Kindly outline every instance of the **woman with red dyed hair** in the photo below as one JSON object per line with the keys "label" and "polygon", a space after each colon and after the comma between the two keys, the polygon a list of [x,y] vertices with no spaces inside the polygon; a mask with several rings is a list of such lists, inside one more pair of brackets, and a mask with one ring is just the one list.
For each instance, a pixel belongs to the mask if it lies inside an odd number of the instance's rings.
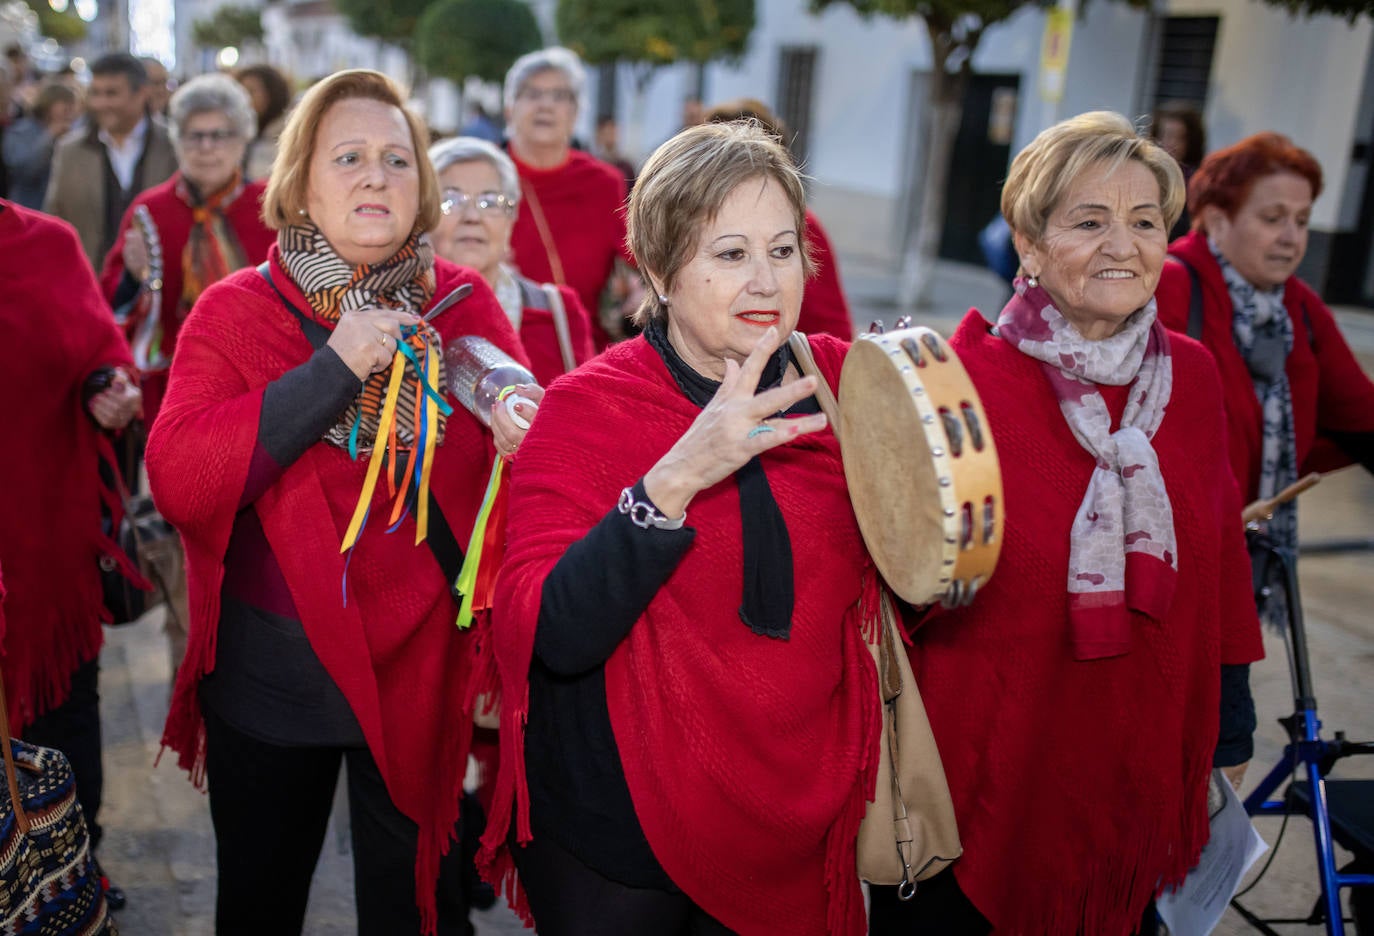
{"label": "woman with red dyed hair", "polygon": [[[1374,471],[1374,385],[1357,363],[1326,304],[1294,274],[1306,252],[1312,203],[1322,190],[1322,170],[1315,158],[1280,134],[1265,131],[1208,156],[1191,179],[1188,196],[1194,229],[1169,247],[1175,263],[1166,264],[1156,295],[1161,322],[1202,342],[1212,352],[1221,374],[1230,435],[1230,459],[1242,492],[1249,500],[1271,497],[1307,471],[1332,469],[1357,462]],[[1276,511],[1266,530],[1274,543],[1293,552],[1297,544],[1296,504],[1288,503]]]}

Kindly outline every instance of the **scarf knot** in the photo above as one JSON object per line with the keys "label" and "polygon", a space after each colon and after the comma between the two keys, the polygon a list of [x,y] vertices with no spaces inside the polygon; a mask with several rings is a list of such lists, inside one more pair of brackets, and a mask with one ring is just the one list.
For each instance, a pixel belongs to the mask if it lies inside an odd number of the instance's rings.
{"label": "scarf knot", "polygon": [[206,197],[185,176],[180,176],[174,188],[175,194],[190,208],[192,224],[182,255],[182,293],[178,300],[178,317],[183,320],[206,287],[224,278],[230,273],[247,265],[246,255],[224,212],[243,192],[244,186],[240,172],[236,171],[227,184]]}
{"label": "scarf knot", "polygon": [[[1158,321],[1154,299],[1131,315],[1116,334],[1099,341],[1088,340],[1062,315],[1047,292],[1018,277],[1014,294],[997,321],[997,334],[1025,354],[1041,362],[1067,424],[1077,441],[1094,459],[1095,467],[1072,526],[1068,578],[1070,634],[1076,660],[1089,660],[1125,654],[1130,648],[1130,610],[1158,619],[1169,611],[1177,574],[1177,550],[1171,505],[1151,440],[1161,423],[1173,389],[1168,333]],[[1132,385],[1119,427],[1113,432],[1111,414],[1098,385],[1122,386]]]}

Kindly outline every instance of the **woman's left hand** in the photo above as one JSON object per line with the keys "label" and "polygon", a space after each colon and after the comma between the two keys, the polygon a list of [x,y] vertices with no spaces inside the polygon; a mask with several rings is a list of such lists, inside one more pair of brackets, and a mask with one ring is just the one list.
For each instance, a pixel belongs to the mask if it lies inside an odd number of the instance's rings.
{"label": "woman's left hand", "polygon": [[102,428],[111,431],[123,429],[140,411],[142,399],[141,391],[129,378],[124,369],[116,369],[109,387],[92,397],[88,403],[88,409],[92,416]]}
{"label": "woman's left hand", "polygon": [[[514,455],[528,430],[520,427],[512,416],[506,402],[499,402],[493,406],[491,424],[497,450],[501,456],[509,458]],[[532,402],[515,402],[514,411],[527,422],[532,423],[537,413],[537,407],[544,397],[545,389],[535,384],[518,384],[514,393]]]}

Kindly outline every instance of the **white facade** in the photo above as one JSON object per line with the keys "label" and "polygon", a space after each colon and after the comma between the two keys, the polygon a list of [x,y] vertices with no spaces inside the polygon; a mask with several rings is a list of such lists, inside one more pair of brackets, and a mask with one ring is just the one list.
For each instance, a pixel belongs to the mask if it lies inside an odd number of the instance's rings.
{"label": "white facade", "polygon": [[[1098,0],[1075,26],[1064,98],[1055,108],[1045,105],[1038,92],[1044,13],[1030,8],[987,31],[975,56],[975,71],[1020,76],[1012,152],[1016,152],[1053,118],[1105,107],[1141,119],[1155,80],[1154,48],[1157,18],[1168,15],[1213,15],[1221,18],[1214,54],[1206,118],[1210,149],[1224,146],[1259,130],[1274,129],[1287,134],[1322,160],[1328,189],[1314,209],[1313,226],[1328,231],[1355,226],[1365,173],[1362,165],[1351,175],[1351,152],[1361,117],[1374,128],[1374,103],[1364,93],[1374,31],[1366,19],[1353,26],[1329,15],[1299,20],[1255,0],[1171,0],[1154,15],[1123,4]],[[807,172],[814,178],[813,202],[842,252],[890,262],[896,257],[904,177],[912,158],[913,74],[930,69],[929,42],[922,23],[875,17],[866,21],[844,7],[813,17],[803,0],[758,0],[758,24],[742,62],[709,66],[706,81],[706,103],[749,94],[777,107],[780,53],[786,46],[813,46],[817,52]],[[691,69],[679,67],[659,71],[648,89],[641,128],[635,133],[628,71],[621,70],[618,110],[626,143],[641,141],[640,158],[678,128],[682,98],[690,91]],[[593,115],[582,115],[588,132]]]}

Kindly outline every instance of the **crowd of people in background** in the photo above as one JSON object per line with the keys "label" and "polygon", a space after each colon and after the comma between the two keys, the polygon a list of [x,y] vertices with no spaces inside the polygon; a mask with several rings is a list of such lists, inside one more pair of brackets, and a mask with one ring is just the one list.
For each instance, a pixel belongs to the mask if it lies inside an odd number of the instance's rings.
{"label": "crowd of people in background", "polygon": [[[175,684],[164,742],[208,793],[218,856],[218,931],[298,934],[341,767],[349,787],[359,933],[470,933],[479,869],[544,936],[621,933],[801,933],[1155,932],[1154,897],[1187,874],[1206,838],[1207,781],[1214,766],[1240,784],[1256,724],[1248,668],[1263,652],[1239,509],[1315,468],[1374,463],[1374,392],[1319,296],[1296,277],[1322,169],[1300,145],[1271,132],[1208,155],[1198,112],[1164,105],[1145,134],[1116,113],[1081,114],[1045,130],[1012,161],[1000,208],[1013,295],[1001,314],[970,312],[953,338],[998,432],[1008,506],[1001,570],[970,608],[904,609],[913,665],[943,757],[966,854],[906,902],[875,886],[866,915],[853,843],[877,757],[867,637],[878,584],[847,499],[837,437],[821,406],[855,334],[834,248],[807,199],[786,126],[762,100],[684,101],[681,130],[639,166],[622,151],[615,117],[598,114],[590,141],[576,139],[588,77],[574,52],[547,47],[517,59],[502,86],[502,113],[476,112],[459,136],[436,140],[385,75],[353,69],[299,88],[269,64],[175,82],[160,62],[115,52],[91,61],[85,84],[69,72],[40,76],[16,46],[1,81],[0,386],[35,457],[0,461],[0,567],[10,731],[67,753],[95,846],[100,842],[99,557],[112,549],[114,446],[146,459],[146,482],[185,550],[185,577],[164,584]],[[444,374],[443,353],[461,338],[534,378],[488,409],[466,410]],[[470,631],[453,627],[468,560],[490,601]],[[1296,549],[1295,507],[1268,523],[1281,547]],[[789,348],[793,331],[810,335],[811,372]],[[476,562],[486,547],[506,551],[499,573]],[[463,796],[470,754],[482,789]],[[1129,751],[1082,740],[1131,737]]]}

